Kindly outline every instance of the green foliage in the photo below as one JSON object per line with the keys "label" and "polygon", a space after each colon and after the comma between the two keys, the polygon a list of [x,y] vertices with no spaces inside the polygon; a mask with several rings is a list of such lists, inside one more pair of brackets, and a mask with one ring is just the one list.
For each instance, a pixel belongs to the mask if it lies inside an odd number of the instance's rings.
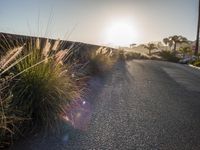
{"label": "green foliage", "polygon": [[172,48],[173,45],[173,51],[175,54],[177,45],[179,42],[180,44],[183,43],[188,43],[187,37],[186,39],[185,37],[178,35],[180,36],[175,35],[173,36],[169,36],[171,37],[165,38],[164,37],[163,42],[171,48]]}
{"label": "green foliage", "polygon": [[173,52],[169,51],[161,51],[160,53],[159,51],[159,56],[163,58],[164,60],[172,62],[179,62],[180,59],[177,57],[176,56]]}
{"label": "green foliage", "polygon": [[83,55],[78,53],[79,52],[68,49],[62,50],[58,50],[61,46],[59,41],[53,42],[48,40],[44,41],[40,41],[39,39],[31,38],[32,39],[27,39],[21,43],[19,40],[15,46],[10,46],[7,42],[2,46],[6,53],[2,54],[0,58],[0,93],[0,108],[1,106],[0,115],[0,146],[6,143],[11,143],[12,139],[18,137],[19,134],[23,134],[28,132],[41,130],[44,132],[60,132],[60,125],[63,121],[63,115],[72,101],[80,98],[82,93],[82,87],[83,85],[82,80],[78,76],[80,68],[86,68],[88,74],[95,74],[104,72],[110,70],[117,58],[112,49],[101,47],[93,53],[88,53],[91,55],[85,55],[81,59],[81,61],[73,60]]}
{"label": "green foliage", "polygon": [[144,48],[149,50],[149,54],[147,55],[151,56],[152,54],[152,50],[158,49],[157,48],[157,46],[153,43],[149,43],[145,45],[145,44],[142,45]]}
{"label": "green foliage", "polygon": [[39,49],[35,46],[28,45],[24,47],[25,51],[25,59],[22,60],[15,66],[14,71],[15,75],[14,82],[11,88],[13,96],[12,104],[13,108],[17,107],[19,109],[23,112],[25,117],[30,117],[32,120],[31,124],[37,129],[41,129],[53,131],[59,131],[60,115],[66,105],[70,104],[70,101],[79,96],[79,92],[75,82],[71,75],[70,68],[68,64],[62,65],[62,58],[66,55],[65,51],[56,52],[49,48],[51,47],[46,45],[50,44],[47,42],[43,49]]}
{"label": "green foliage", "polygon": [[192,55],[192,51],[191,47],[180,47],[179,50],[180,52],[186,54],[187,53],[191,53]]}
{"label": "green foliage", "polygon": [[142,53],[130,52],[126,52],[124,55],[124,56],[126,60],[139,59],[150,59],[146,56],[141,54]]}
{"label": "green foliage", "polygon": [[[57,50],[58,42],[53,45],[47,40],[45,44],[40,44],[39,39],[32,39],[23,44],[18,45],[13,49],[9,50],[5,56],[2,56],[0,62],[0,72],[1,78],[0,87],[1,91],[0,100],[1,104],[0,117],[0,138],[5,138],[0,141],[10,141],[12,137],[16,138],[19,133],[32,130],[32,131],[41,130],[51,132],[59,132],[60,130],[59,126],[62,121],[61,114],[63,114],[67,105],[73,100],[80,98],[81,91],[80,88],[81,84],[77,85],[77,77],[72,76],[72,65],[67,63],[67,59],[69,58],[69,50]],[[62,63],[66,61],[66,65]],[[5,145],[4,143],[0,143],[1,145]]]}
{"label": "green foliage", "polygon": [[87,68],[87,73],[91,75],[96,74],[101,74],[106,72],[110,70],[115,62],[117,58],[114,56],[112,50],[106,49],[108,48],[101,47],[97,49],[97,50],[90,54],[89,58],[89,62]]}
{"label": "green foliage", "polygon": [[200,60],[198,60],[194,62],[193,65],[199,67],[200,67]]}

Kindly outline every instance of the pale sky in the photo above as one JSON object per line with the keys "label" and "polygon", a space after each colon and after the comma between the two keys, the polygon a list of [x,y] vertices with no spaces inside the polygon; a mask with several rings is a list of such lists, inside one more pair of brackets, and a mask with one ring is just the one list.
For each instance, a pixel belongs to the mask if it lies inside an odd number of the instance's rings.
{"label": "pale sky", "polygon": [[124,46],[133,43],[144,43],[152,41],[160,41],[164,38],[175,34],[184,36],[191,40],[195,40],[196,34],[198,7],[198,0],[0,0],[0,32],[4,32],[29,35],[50,37],[51,38],[58,38],[89,43],[116,46]]}

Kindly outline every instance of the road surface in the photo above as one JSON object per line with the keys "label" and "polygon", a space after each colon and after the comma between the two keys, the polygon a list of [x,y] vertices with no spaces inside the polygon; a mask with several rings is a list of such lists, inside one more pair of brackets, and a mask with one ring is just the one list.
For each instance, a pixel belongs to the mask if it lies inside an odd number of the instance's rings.
{"label": "road surface", "polygon": [[102,80],[95,81],[91,95],[87,101],[88,104],[90,104],[91,118],[86,124],[87,128],[83,130],[75,129],[68,131],[60,137],[52,137],[45,140],[38,139],[36,140],[32,140],[26,143],[22,143],[14,147],[13,149],[48,149],[48,150],[59,149],[81,150],[86,149],[101,149],[124,150],[128,149],[132,150],[136,149],[141,150],[192,150],[192,149],[196,150],[200,149],[200,71],[183,65],[166,62],[143,60],[134,60],[126,63],[120,62],[109,75]]}

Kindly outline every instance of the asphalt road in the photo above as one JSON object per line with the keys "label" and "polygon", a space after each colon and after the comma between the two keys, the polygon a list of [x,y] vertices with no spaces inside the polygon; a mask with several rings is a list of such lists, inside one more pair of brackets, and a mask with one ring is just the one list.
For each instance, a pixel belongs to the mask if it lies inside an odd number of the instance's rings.
{"label": "asphalt road", "polygon": [[[101,149],[124,150],[128,149],[132,150],[136,149],[141,150],[175,150],[173,149],[184,150],[200,149],[200,71],[183,65],[165,62],[153,61],[136,60],[125,63],[119,63],[108,76],[103,79],[96,79],[90,84],[93,89],[89,97],[86,101],[87,106],[86,109],[88,109],[86,114],[91,115],[87,121],[82,123],[85,129],[80,128],[81,122],[76,121],[80,124],[78,125],[74,124],[75,129],[70,130],[58,138],[53,136],[43,140],[39,139],[31,141],[17,145],[12,149],[40,149],[44,150],[59,149],[81,150],[88,149]],[[78,117],[82,116],[87,117],[80,113]]]}

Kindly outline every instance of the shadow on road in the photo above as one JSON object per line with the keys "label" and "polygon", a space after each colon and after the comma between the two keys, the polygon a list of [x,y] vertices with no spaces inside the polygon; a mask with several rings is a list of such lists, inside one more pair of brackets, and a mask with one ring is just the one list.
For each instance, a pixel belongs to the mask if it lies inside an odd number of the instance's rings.
{"label": "shadow on road", "polygon": [[[34,135],[30,135],[23,138],[11,147],[11,149],[16,150],[46,150],[63,149],[67,149],[65,148],[68,144],[73,145],[73,142],[79,140],[80,135],[88,134],[87,133],[87,129],[89,128],[91,119],[96,107],[96,98],[101,92],[104,87],[106,82],[112,78],[112,73],[114,69],[120,70],[125,72],[125,62],[121,61],[116,63],[115,65],[110,71],[100,75],[101,76],[95,76],[91,78],[88,82],[88,87],[84,97],[83,96],[83,107],[79,107],[73,108],[72,112],[75,118],[77,115],[78,117],[72,124],[68,124],[65,122],[63,122],[62,128],[62,132],[58,134],[54,134],[50,133],[45,134],[42,132]],[[88,120],[85,123],[84,120]],[[89,118],[90,119],[85,119],[85,118]],[[85,104],[86,107],[84,107]]]}

